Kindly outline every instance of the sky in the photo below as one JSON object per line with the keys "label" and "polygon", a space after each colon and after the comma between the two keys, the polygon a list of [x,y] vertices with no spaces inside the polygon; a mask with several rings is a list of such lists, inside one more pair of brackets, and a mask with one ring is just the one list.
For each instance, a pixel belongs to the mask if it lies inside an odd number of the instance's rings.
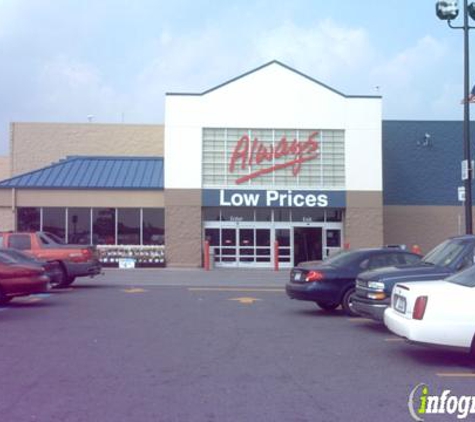
{"label": "sky", "polygon": [[[8,154],[10,122],[87,122],[92,117],[94,123],[163,124],[165,92],[202,92],[273,60],[277,60],[347,95],[381,95],[383,99],[383,118],[411,120],[463,120],[463,108],[460,102],[463,96],[463,31],[451,29],[435,16],[435,0],[325,0],[296,0],[281,2],[274,0],[27,0],[0,0],[0,154]],[[454,23],[462,24],[460,16]]]}

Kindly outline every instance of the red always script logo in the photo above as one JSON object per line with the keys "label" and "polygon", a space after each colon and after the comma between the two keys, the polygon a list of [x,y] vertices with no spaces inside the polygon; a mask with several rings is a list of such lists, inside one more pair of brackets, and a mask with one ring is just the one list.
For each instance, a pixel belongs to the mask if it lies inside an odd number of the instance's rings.
{"label": "red always script logo", "polygon": [[[251,169],[251,173],[237,179],[235,183],[240,184],[252,179],[271,172],[289,167],[292,167],[292,172],[294,176],[298,175],[301,169],[303,163],[314,159],[318,157],[319,143],[314,139],[318,136],[318,132],[313,132],[306,141],[300,141],[294,140],[290,143],[285,136],[275,146],[271,145],[267,145],[256,138],[251,142],[249,136],[245,135],[240,138],[232,154],[229,166],[229,172],[233,173],[237,165],[243,170],[247,168]],[[253,166],[262,164],[266,162],[274,164],[266,168],[261,168],[257,170],[253,170]],[[276,164],[275,161],[284,157],[289,158],[288,161],[281,162]]]}

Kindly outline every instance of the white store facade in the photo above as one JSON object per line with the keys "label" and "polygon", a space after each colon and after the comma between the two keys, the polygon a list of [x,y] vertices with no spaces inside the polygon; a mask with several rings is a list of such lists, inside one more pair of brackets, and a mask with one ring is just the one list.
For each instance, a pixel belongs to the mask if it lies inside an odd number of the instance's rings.
{"label": "white store facade", "polygon": [[[351,247],[381,245],[383,241],[382,200],[382,134],[381,97],[345,95],[279,62],[274,61],[203,93],[169,93],[166,97],[165,130],[165,204],[166,238],[168,261],[173,265],[201,265],[204,240],[208,240],[216,250],[216,266],[249,267],[272,267],[277,258],[282,266],[290,266],[305,260],[321,259],[348,243]],[[276,241],[280,244],[277,254],[273,247]]]}

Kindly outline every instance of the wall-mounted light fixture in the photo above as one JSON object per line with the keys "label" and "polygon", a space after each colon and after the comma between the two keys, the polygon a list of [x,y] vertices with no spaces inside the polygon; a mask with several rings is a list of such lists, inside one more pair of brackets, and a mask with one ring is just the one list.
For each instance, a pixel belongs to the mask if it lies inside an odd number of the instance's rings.
{"label": "wall-mounted light fixture", "polygon": [[417,141],[417,145],[420,146],[424,147],[428,147],[432,145],[431,139],[431,135],[429,133],[425,133],[422,139],[418,139]]}

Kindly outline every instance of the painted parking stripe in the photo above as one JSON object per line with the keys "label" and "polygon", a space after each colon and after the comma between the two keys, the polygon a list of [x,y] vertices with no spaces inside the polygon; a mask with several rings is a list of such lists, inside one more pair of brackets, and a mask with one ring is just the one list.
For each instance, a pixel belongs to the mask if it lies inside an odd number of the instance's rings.
{"label": "painted parking stripe", "polygon": [[404,338],[396,337],[388,337],[390,338],[385,338],[384,341],[389,342],[404,342],[405,340]]}
{"label": "painted parking stripe", "polygon": [[353,318],[347,318],[348,321],[357,323],[374,322],[378,322],[369,318],[355,317],[351,317]]}
{"label": "painted parking stripe", "polygon": [[240,303],[240,304],[244,304],[248,305],[253,304],[253,303],[258,301],[262,301],[262,299],[255,298],[249,297],[239,297],[241,298],[237,298],[227,299],[230,301],[236,301]]}
{"label": "painted parking stripe", "polygon": [[148,291],[142,288],[129,288],[127,289],[123,289],[121,290],[125,293],[132,294],[139,293],[143,293]]}

